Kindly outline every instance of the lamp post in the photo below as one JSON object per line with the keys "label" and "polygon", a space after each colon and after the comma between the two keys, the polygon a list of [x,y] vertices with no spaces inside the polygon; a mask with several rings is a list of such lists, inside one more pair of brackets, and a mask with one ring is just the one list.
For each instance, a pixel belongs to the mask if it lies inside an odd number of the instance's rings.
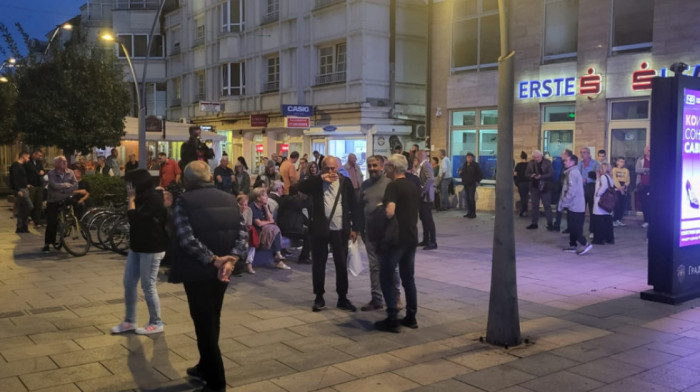
{"label": "lamp post", "polygon": [[[130,55],[127,49],[123,43],[115,39],[115,37],[111,34],[106,33],[100,36],[101,39],[108,42],[114,42],[118,43],[124,53],[131,73],[135,88],[136,96],[136,100],[138,107],[138,116],[137,116],[139,124],[139,152],[143,147],[144,151],[144,155],[145,155],[145,125],[142,129],[142,104],[138,81],[131,59]],[[141,140],[141,135],[144,136],[143,143]],[[139,162],[139,166],[141,167],[141,162]]]}
{"label": "lamp post", "polygon": [[65,24],[56,26],[50,39],[45,49],[42,58],[42,62],[48,53],[50,47],[53,42],[61,29],[69,31],[73,29],[73,26],[69,23],[65,23]]}

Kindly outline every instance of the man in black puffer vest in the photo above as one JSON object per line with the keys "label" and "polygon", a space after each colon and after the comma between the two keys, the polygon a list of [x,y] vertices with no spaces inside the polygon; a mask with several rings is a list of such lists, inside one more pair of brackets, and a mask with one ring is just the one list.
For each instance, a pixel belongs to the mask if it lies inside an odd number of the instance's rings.
{"label": "man in black puffer vest", "polygon": [[210,168],[205,161],[193,161],[185,168],[183,176],[186,191],[178,197],[175,203],[174,212],[176,239],[168,251],[172,256],[169,280],[173,283],[183,283],[188,299],[190,314],[193,319],[200,357],[198,365],[187,369],[188,376],[207,382],[204,391],[226,391],[226,382],[224,368],[219,346],[220,317],[224,295],[235,263],[239,260],[245,260],[248,250],[247,232],[235,198],[232,194],[220,191],[214,187]]}

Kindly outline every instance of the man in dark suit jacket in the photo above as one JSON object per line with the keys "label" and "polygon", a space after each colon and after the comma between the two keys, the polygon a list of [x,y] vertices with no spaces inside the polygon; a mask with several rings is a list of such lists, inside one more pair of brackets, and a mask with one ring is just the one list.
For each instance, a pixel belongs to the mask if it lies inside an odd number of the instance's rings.
{"label": "man in dark suit jacket", "polygon": [[312,250],[312,275],[314,292],[316,296],[312,309],[317,312],[325,309],[324,293],[326,264],[328,255],[328,246],[331,245],[336,273],[336,290],[338,294],[337,308],[353,312],[357,309],[347,298],[348,286],[347,266],[348,248],[348,240],[356,241],[361,211],[359,211],[352,185],[349,179],[339,174],[340,163],[338,159],[332,156],[328,156],[323,159],[322,172],[321,176],[313,176],[297,184],[297,190],[311,196],[313,200],[313,210],[311,226]]}
{"label": "man in dark suit jacket", "polygon": [[198,126],[190,126],[189,131],[190,137],[187,142],[182,144],[180,152],[180,160],[179,165],[182,172],[190,162],[198,160],[206,162],[214,157],[213,149],[209,148],[201,139],[201,128]]}

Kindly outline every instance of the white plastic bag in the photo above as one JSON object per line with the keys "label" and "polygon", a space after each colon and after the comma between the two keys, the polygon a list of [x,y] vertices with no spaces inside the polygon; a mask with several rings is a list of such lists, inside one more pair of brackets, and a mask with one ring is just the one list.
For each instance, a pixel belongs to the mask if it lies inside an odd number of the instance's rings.
{"label": "white plastic bag", "polygon": [[348,270],[353,276],[357,277],[362,272],[364,268],[362,262],[360,253],[359,238],[354,242],[351,240],[349,241],[348,250]]}

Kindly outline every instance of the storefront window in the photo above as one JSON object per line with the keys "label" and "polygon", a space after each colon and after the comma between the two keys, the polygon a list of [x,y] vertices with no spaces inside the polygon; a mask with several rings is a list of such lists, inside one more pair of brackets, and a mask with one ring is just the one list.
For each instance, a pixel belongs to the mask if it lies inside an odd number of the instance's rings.
{"label": "storefront window", "polygon": [[338,157],[343,165],[347,163],[349,153],[354,153],[357,158],[357,164],[361,167],[365,180],[367,177],[366,164],[367,152],[367,143],[365,139],[342,139],[338,140],[328,140],[328,145],[329,155]]}
{"label": "storefront window", "polygon": [[640,101],[631,101],[611,102],[611,120],[622,120],[645,119],[649,118],[649,101],[645,100]]}
{"label": "storefront window", "polygon": [[452,112],[451,142],[450,155],[453,167],[453,176],[458,178],[458,171],[465,162],[467,153],[473,153],[484,174],[484,179],[486,183],[494,181],[497,158],[497,131],[498,115],[496,109],[480,109],[476,110],[456,111]]}
{"label": "storefront window", "polygon": [[563,163],[561,157],[561,153],[566,149],[573,150],[573,140],[575,125],[575,105],[572,104],[568,105],[547,105],[543,107],[542,142],[542,151],[549,154],[551,157],[555,179],[558,179],[563,168]]}

